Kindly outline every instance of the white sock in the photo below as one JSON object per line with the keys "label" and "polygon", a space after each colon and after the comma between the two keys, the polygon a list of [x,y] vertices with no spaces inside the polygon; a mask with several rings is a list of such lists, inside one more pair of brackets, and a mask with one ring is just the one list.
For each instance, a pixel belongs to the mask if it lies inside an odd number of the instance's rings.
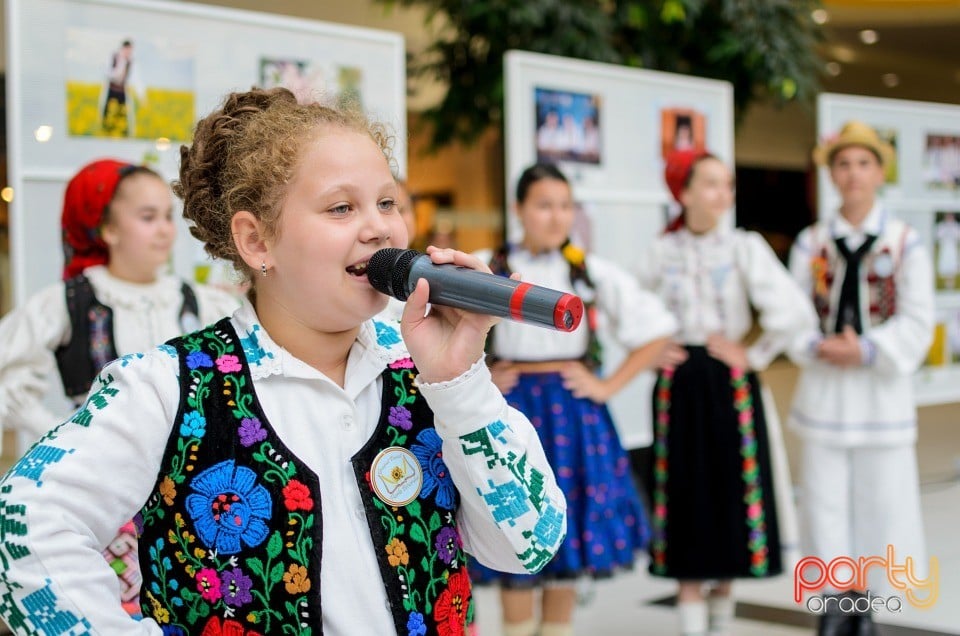
{"label": "white sock", "polygon": [[532,618],[519,623],[504,623],[503,628],[503,636],[534,636],[537,632],[537,621]]}
{"label": "white sock", "polygon": [[730,596],[712,596],[708,598],[709,632],[709,636],[726,636],[733,622],[735,614],[735,600]]}
{"label": "white sock", "polygon": [[573,626],[568,623],[543,623],[541,627],[540,636],[573,636]]}
{"label": "white sock", "polygon": [[706,634],[707,630],[707,607],[705,601],[693,601],[691,602],[678,602],[677,607],[680,623],[680,631],[683,636],[702,636]]}

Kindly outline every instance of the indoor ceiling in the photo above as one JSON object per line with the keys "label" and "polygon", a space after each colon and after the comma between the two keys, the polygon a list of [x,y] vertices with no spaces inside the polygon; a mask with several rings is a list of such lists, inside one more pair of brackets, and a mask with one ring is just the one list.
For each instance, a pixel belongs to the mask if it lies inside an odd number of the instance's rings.
{"label": "indoor ceiling", "polygon": [[[825,13],[823,55],[826,62],[835,62],[829,68],[839,75],[824,74],[823,87],[825,91],[928,101],[960,103],[960,0],[822,0]],[[405,35],[409,52],[416,53],[429,43],[429,30],[423,26],[424,10],[396,6],[389,10],[371,0],[344,2],[338,0],[274,0],[268,5],[273,13],[399,31]],[[423,86],[407,105],[413,111],[421,110],[442,96],[442,87]],[[190,2],[262,11],[265,5],[261,0],[184,0]],[[860,37],[860,31],[871,28],[877,35],[876,44],[865,44]],[[4,47],[0,45],[0,71],[4,66]],[[0,11],[0,27],[4,15]]]}
{"label": "indoor ceiling", "polygon": [[[822,86],[826,91],[915,100],[960,103],[960,0],[826,0],[823,4],[825,14],[823,55],[829,69],[838,75],[825,75]],[[871,30],[875,35],[875,43],[869,33],[863,34],[863,30]]]}

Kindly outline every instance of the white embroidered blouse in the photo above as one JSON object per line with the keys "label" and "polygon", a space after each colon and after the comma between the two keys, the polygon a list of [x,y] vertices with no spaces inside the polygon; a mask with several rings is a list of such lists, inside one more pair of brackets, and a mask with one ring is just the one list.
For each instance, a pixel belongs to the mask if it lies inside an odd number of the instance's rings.
{"label": "white embroidered blouse", "polygon": [[704,345],[710,335],[716,333],[734,341],[741,341],[749,332],[753,323],[751,308],[756,309],[762,334],[746,351],[751,370],[764,370],[779,353],[786,350],[793,338],[813,327],[817,323],[811,301],[805,296],[763,238],[759,234],[729,227],[721,223],[712,231],[699,236],[684,229],[660,236],[640,261],[638,273],[642,286],[657,293],[680,324],[677,340],[688,345]]}

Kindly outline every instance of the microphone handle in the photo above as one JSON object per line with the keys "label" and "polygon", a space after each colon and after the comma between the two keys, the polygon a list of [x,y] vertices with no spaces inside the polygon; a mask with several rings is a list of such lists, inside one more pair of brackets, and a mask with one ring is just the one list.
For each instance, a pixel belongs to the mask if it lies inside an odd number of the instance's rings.
{"label": "microphone handle", "polygon": [[538,325],[563,331],[573,331],[578,326],[583,313],[583,302],[575,295],[450,264],[434,265],[428,255],[420,255],[411,262],[406,279],[407,294],[411,294],[419,278],[426,278],[430,287],[429,299],[431,303]]}

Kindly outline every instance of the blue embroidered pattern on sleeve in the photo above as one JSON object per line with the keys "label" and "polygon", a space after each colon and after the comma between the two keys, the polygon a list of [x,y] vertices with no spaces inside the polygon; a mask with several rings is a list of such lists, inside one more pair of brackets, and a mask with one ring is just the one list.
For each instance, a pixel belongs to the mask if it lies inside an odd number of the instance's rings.
{"label": "blue embroidered pattern on sleeve", "polygon": [[52,583],[48,578],[44,587],[22,598],[22,608],[14,600],[13,591],[20,588],[20,584],[8,581],[7,574],[11,562],[30,556],[30,551],[20,540],[28,533],[25,521],[25,505],[7,505],[6,496],[11,490],[10,485],[6,484],[0,490],[0,567],[0,589],[4,590],[0,596],[0,613],[9,628],[18,634],[33,634],[77,636],[90,633],[91,624],[67,611],[56,609],[56,597],[51,588]]}
{"label": "blue embroidered pattern on sleeve", "polygon": [[[24,505],[8,505],[6,499],[13,487],[7,481],[18,477],[32,481],[40,488],[43,484],[42,477],[45,470],[72,453],[75,449],[64,449],[44,443],[57,439],[59,430],[72,423],[88,428],[93,418],[92,410],[102,411],[120,390],[111,386],[115,377],[103,370],[96,380],[101,388],[87,398],[84,404],[74,415],[41,438],[11,469],[4,477],[0,489],[0,591],[0,614],[8,626],[17,634],[41,634],[45,636],[81,636],[91,633],[91,626],[87,620],[68,611],[57,608],[58,600],[52,588],[52,581],[47,578],[44,586],[23,597],[18,606],[12,591],[22,588],[20,584],[9,580],[7,574],[10,562],[31,556],[29,548],[17,539],[27,536],[28,529],[25,523],[26,509]],[[127,356],[122,365],[143,356]]]}
{"label": "blue embroidered pattern on sleeve", "polygon": [[488,468],[506,467],[515,479],[498,484],[488,479],[489,490],[485,492],[478,487],[478,494],[483,498],[496,522],[514,527],[520,517],[533,510],[537,510],[539,517],[532,531],[523,531],[524,537],[530,541],[529,548],[517,556],[529,572],[534,573],[542,569],[553,556],[556,548],[563,539],[564,514],[544,496],[545,476],[540,471],[528,465],[526,455],[519,457],[512,451],[501,453],[494,447],[494,443],[507,444],[503,433],[510,428],[504,421],[497,420],[486,427],[461,437],[461,445],[466,456],[483,454]]}
{"label": "blue embroidered pattern on sleeve", "polygon": [[38,443],[29,450],[13,467],[10,472],[10,476],[22,477],[36,482],[37,487],[42,486],[42,474],[47,467],[60,461],[65,455],[73,453],[73,449],[67,450],[56,447]]}

